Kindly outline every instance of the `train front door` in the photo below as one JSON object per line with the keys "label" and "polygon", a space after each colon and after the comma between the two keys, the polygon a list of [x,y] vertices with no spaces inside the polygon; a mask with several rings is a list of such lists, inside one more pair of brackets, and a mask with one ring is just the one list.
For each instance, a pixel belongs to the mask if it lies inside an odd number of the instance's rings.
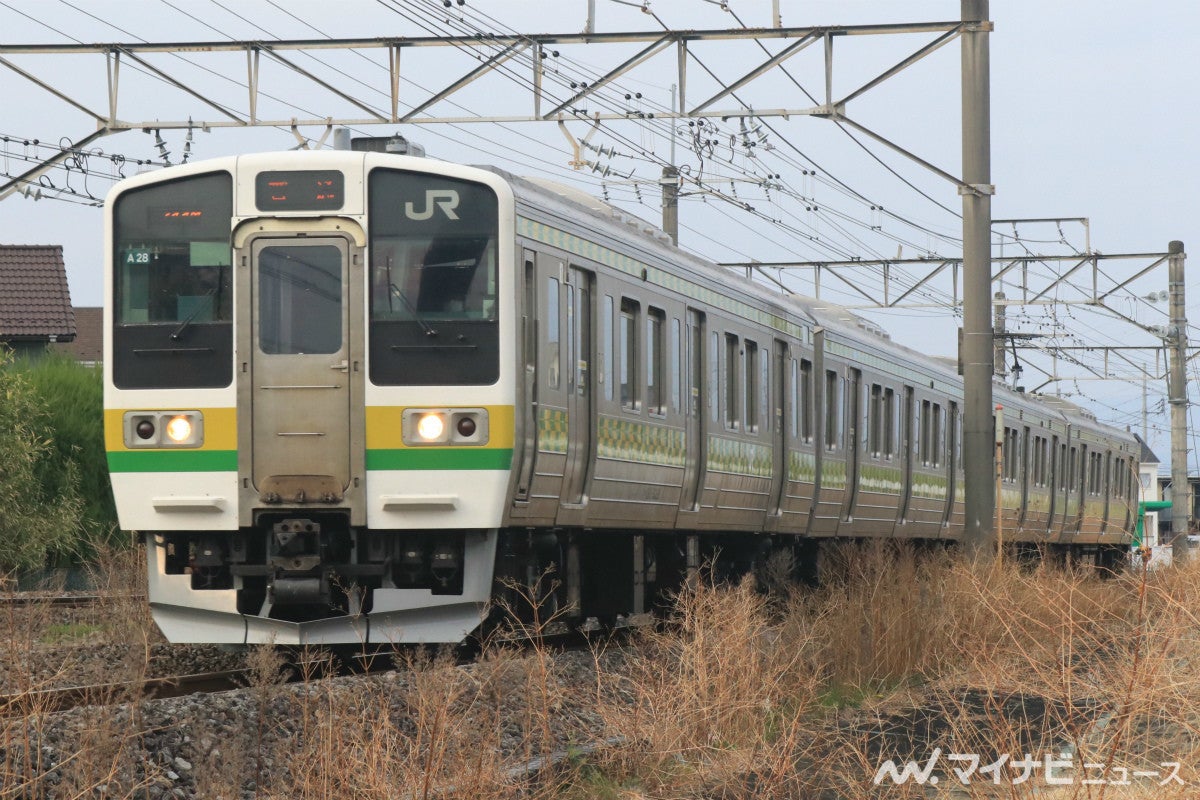
{"label": "train front door", "polygon": [[250,334],[252,456],[251,477],[261,503],[290,505],[305,504],[329,505],[342,502],[352,480],[352,377],[360,364],[352,363],[349,298],[351,243],[340,237],[306,238],[259,238],[251,245],[251,294],[247,309]]}

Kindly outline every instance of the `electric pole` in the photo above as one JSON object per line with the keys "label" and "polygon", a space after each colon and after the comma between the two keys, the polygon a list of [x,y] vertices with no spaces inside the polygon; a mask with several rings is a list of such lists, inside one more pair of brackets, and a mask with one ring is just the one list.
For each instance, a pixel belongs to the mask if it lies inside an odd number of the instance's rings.
{"label": "electric pole", "polygon": [[962,359],[964,385],[963,457],[965,484],[965,527],[962,539],[971,558],[990,558],[995,543],[993,519],[997,500],[992,481],[994,468],[993,375],[994,332],[991,323],[991,194],[990,159],[989,0],[961,0],[961,17],[965,27],[962,37],[962,183],[963,232],[964,312]]}
{"label": "electric pole", "polygon": [[1181,561],[1188,557],[1187,535],[1189,526],[1191,495],[1188,479],[1187,422],[1188,405],[1186,375],[1187,348],[1188,342],[1185,303],[1184,263],[1185,255],[1183,242],[1176,240],[1169,243],[1168,251],[1170,326],[1166,342],[1168,351],[1168,393],[1171,417],[1172,533],[1172,557]]}

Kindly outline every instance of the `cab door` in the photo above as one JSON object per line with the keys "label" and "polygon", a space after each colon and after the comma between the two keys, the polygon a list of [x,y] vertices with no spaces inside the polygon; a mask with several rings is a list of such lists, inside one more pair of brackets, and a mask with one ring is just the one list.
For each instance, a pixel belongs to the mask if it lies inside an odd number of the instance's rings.
{"label": "cab door", "polygon": [[351,243],[340,237],[286,238],[255,239],[251,248],[251,297],[249,302],[252,452],[251,479],[262,503],[290,505],[342,503],[354,473],[352,461],[352,378],[348,292]]}

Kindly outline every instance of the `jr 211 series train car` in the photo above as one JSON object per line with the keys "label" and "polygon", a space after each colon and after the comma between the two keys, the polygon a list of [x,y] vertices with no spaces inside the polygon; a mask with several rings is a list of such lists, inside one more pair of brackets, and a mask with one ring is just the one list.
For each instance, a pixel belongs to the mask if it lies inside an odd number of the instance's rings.
{"label": "jr 211 series train car", "polygon": [[[770,290],[675,248],[649,225],[577,192],[492,170],[377,152],[306,151],[214,158],[120,181],[106,200],[105,442],[121,526],[145,535],[153,616],[170,640],[241,644],[458,642],[479,627],[495,597],[540,586],[539,599],[570,619],[612,621],[641,615],[706,562],[727,573],[743,572],[784,550],[802,570],[831,537],[955,540],[963,528],[962,383],[953,365],[898,345],[843,310]],[[1111,557],[1127,544],[1135,498],[1136,440],[1065,403],[1011,393],[995,387],[1004,410],[1002,518],[1005,541]]]}

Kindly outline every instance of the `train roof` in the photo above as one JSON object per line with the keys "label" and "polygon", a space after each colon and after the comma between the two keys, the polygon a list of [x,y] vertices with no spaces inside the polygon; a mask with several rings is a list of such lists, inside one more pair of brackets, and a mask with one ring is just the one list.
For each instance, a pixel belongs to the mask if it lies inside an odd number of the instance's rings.
{"label": "train roof", "polygon": [[[820,326],[842,338],[870,348],[887,358],[917,366],[931,377],[962,386],[955,359],[929,355],[895,341],[882,327],[838,304],[806,296],[782,292],[678,248],[658,226],[575,187],[542,178],[517,176],[495,167],[484,166],[480,168],[499,174],[511,183],[519,204],[523,202],[574,227],[583,227],[602,237],[620,240],[625,248],[640,250],[645,257],[682,267],[697,276],[726,285],[732,284],[776,313],[801,319],[814,326]],[[1017,392],[997,379],[993,384],[995,400],[1009,409],[1035,411],[1077,426],[1133,438],[1119,429],[1098,421],[1093,413],[1061,397]]]}

